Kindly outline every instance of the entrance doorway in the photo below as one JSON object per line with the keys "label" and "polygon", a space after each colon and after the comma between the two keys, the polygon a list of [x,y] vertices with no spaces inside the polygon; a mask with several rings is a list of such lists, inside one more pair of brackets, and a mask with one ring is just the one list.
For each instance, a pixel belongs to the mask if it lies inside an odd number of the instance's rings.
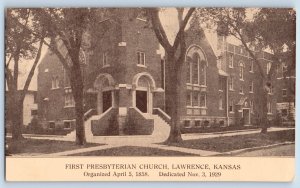
{"label": "entrance doorway", "polygon": [[242,113],[243,117],[244,125],[250,125],[250,109],[243,109],[243,115]]}
{"label": "entrance doorway", "polygon": [[103,112],[102,110],[103,113],[109,109],[111,106],[112,108],[112,92],[110,91],[103,91],[102,93],[103,109],[102,108]]}
{"label": "entrance doorway", "polygon": [[147,95],[147,91],[143,91],[137,90],[136,93],[136,106],[141,112],[146,113],[147,113],[148,106],[147,105],[148,98]]}

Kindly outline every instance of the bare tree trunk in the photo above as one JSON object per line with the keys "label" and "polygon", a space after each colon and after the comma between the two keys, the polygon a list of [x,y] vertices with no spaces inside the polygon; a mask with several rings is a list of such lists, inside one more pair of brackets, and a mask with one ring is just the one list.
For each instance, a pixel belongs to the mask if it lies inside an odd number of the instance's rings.
{"label": "bare tree trunk", "polygon": [[8,105],[12,105],[12,107],[8,107],[11,115],[13,127],[12,125],[12,139],[14,140],[18,140],[23,139],[22,133],[23,119],[23,103],[31,81],[35,70],[41,55],[42,48],[43,44],[43,39],[42,37],[39,44],[39,48],[34,62],[28,75],[23,89],[19,93],[18,90],[18,79],[19,69],[18,65],[19,61],[19,55],[14,58],[15,62],[14,69],[14,82],[10,82],[6,83],[8,84],[11,96],[7,96],[10,98],[10,104]]}
{"label": "bare tree trunk", "polygon": [[18,95],[16,91],[13,91],[12,98],[15,100],[11,103],[12,107],[11,109],[12,125],[12,140],[14,141],[18,141],[23,139],[24,138],[22,135],[22,128],[23,120],[22,122],[23,110],[23,101],[21,102],[22,101],[18,99]]}
{"label": "bare tree trunk", "polygon": [[84,117],[83,98],[83,81],[80,67],[79,58],[78,59],[74,59],[79,61],[76,63],[73,62],[73,66],[71,69],[72,73],[71,74],[71,81],[72,91],[75,103],[76,123],[76,141],[75,141],[77,145],[82,145],[86,144],[85,130],[84,125]]}
{"label": "bare tree trunk", "polygon": [[83,98],[78,96],[74,98],[75,102],[76,120],[76,144],[78,145],[82,145],[86,144],[85,130],[84,125],[84,115],[83,102]]}
{"label": "bare tree trunk", "polygon": [[175,58],[169,56],[167,59],[168,62],[166,63],[167,65],[168,71],[166,83],[166,101],[169,110],[169,114],[171,118],[171,122],[170,126],[171,128],[169,136],[166,142],[169,143],[178,143],[182,142],[181,132],[180,127],[180,114],[179,110],[180,106],[180,91],[181,89],[180,84],[181,82],[179,73],[180,67],[175,66]]}
{"label": "bare tree trunk", "polygon": [[260,119],[261,133],[267,133],[267,130],[269,126],[268,113],[268,96],[267,83],[270,83],[262,78],[261,84],[259,88],[260,88],[260,100],[261,110]]}

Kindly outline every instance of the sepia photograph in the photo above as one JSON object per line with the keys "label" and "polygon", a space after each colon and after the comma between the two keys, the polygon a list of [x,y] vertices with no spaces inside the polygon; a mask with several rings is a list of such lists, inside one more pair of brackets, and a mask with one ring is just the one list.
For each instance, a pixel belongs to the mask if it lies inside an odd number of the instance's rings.
{"label": "sepia photograph", "polygon": [[[171,162],[173,157],[180,157],[181,162],[188,158],[193,157],[199,161],[202,157],[227,158],[243,158],[248,160],[274,158],[281,160],[295,158],[295,105],[296,55],[296,10],[292,8],[230,8],[170,7],[150,8],[6,8],[5,14],[5,159],[66,158],[88,159],[87,157],[101,157],[102,162],[111,157],[141,157],[146,161],[152,157],[160,157]],[[241,164],[223,164],[187,166],[183,167],[175,164],[165,164],[148,165],[146,169],[221,169],[240,170]],[[108,168],[123,169],[142,168],[129,164],[120,166],[111,164]],[[159,176],[192,176],[192,175],[164,172],[159,172]],[[65,164],[64,169],[83,169],[80,164]],[[113,176],[113,172],[92,175],[84,172],[84,176]],[[102,169],[106,167],[86,164],[86,169]],[[211,176],[219,177],[218,171]],[[129,171],[125,176],[131,176]]]}

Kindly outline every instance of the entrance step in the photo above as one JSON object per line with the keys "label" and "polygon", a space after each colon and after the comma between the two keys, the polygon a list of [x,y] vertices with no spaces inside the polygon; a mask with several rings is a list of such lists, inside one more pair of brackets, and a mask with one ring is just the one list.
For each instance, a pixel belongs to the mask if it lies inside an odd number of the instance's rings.
{"label": "entrance step", "polygon": [[162,142],[165,141],[168,137],[170,132],[170,128],[169,124],[160,117],[157,115],[152,115],[152,117],[154,120],[154,129],[152,135],[152,136],[156,138],[154,139],[157,140],[158,142]]}
{"label": "entrance step", "polygon": [[[150,144],[151,143],[157,143],[164,142],[168,137],[170,132],[170,128],[169,124],[160,117],[158,115],[154,115],[148,114],[148,118],[153,119],[154,121],[154,129],[152,135],[142,136],[137,136],[143,138],[148,138]],[[99,119],[99,115],[97,115],[89,118],[89,119],[84,122],[85,128],[85,133],[87,142],[91,142],[93,139],[97,139],[98,137],[93,136],[91,128],[91,121],[94,119]],[[67,137],[76,139],[76,132],[75,130],[73,131],[67,135]],[[136,139],[136,136],[125,136],[129,139]],[[114,139],[115,139],[119,136],[115,136],[111,138]]]}
{"label": "entrance step", "polygon": [[[84,125],[85,131],[86,141],[88,142],[92,140],[93,136],[91,128],[91,121],[93,118],[93,116],[88,119],[89,120],[84,121]],[[76,130],[73,130],[73,131],[66,135],[66,137],[73,138],[75,139],[76,137]]]}

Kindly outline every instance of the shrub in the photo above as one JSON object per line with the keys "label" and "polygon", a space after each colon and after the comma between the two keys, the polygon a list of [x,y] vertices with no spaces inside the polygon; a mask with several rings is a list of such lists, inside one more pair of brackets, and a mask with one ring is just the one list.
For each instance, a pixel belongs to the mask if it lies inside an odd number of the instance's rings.
{"label": "shrub", "polygon": [[242,126],[244,125],[244,118],[242,118],[244,117],[240,118],[240,122],[239,125]]}
{"label": "shrub", "polygon": [[204,121],[203,122],[203,128],[205,128],[209,126],[209,122],[210,121],[206,120]]}
{"label": "shrub", "polygon": [[225,123],[224,120],[220,120],[219,123],[220,126],[224,126]]}
{"label": "shrub", "polygon": [[281,114],[282,113],[276,113],[276,115],[272,123],[273,123],[273,126],[282,126],[283,120]]}
{"label": "shrub", "polygon": [[214,128],[219,127],[219,124],[218,124],[216,119],[214,119],[211,127]]}

